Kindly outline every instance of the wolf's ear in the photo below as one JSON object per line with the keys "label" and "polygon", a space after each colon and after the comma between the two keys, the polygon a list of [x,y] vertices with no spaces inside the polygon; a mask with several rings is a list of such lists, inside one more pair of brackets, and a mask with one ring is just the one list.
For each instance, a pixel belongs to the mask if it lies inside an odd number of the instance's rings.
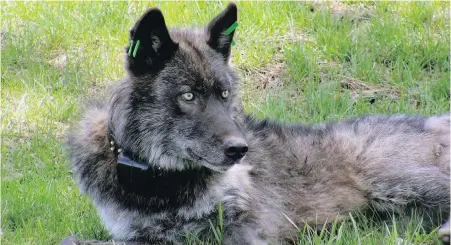
{"label": "wolf's ear", "polygon": [[136,75],[140,75],[153,70],[157,70],[163,66],[166,60],[170,58],[178,48],[178,44],[173,41],[166,26],[162,12],[156,8],[152,8],[146,12],[130,31],[130,45],[126,50],[128,57],[128,67],[130,71]]}
{"label": "wolf's ear", "polygon": [[224,11],[223,11],[210,22],[207,27],[207,41],[208,45],[221,54],[222,54],[226,61],[229,59],[231,49],[231,45],[235,30],[226,36],[225,31],[237,21],[237,9],[236,5],[232,1],[227,7]]}

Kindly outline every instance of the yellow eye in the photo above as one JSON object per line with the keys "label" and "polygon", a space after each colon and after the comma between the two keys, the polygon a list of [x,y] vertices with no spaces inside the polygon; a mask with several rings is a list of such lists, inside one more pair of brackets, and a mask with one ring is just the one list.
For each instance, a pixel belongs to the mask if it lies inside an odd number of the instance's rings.
{"label": "yellow eye", "polygon": [[189,92],[187,93],[182,94],[183,99],[187,101],[192,101],[194,98],[194,94]]}
{"label": "yellow eye", "polygon": [[229,95],[229,91],[228,90],[224,90],[222,93],[222,97],[225,98],[227,98]]}

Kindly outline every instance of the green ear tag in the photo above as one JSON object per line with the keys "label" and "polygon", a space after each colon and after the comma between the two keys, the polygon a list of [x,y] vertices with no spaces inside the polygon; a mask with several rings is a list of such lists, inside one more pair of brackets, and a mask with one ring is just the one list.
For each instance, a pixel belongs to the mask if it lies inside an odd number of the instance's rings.
{"label": "green ear tag", "polygon": [[236,28],[238,26],[238,22],[237,21],[231,25],[224,33],[227,35],[230,35]]}
{"label": "green ear tag", "polygon": [[133,40],[130,40],[130,43],[128,52],[128,56],[131,56],[133,44]]}
{"label": "green ear tag", "polygon": [[[238,24],[237,20],[236,22],[231,25],[224,33],[225,35],[229,35],[237,28]],[[233,47],[234,45],[235,47],[236,43],[233,39],[231,43]]]}
{"label": "green ear tag", "polygon": [[137,52],[139,48],[140,42],[140,40],[138,40],[136,44],[135,48],[133,52],[133,57],[136,57]]}

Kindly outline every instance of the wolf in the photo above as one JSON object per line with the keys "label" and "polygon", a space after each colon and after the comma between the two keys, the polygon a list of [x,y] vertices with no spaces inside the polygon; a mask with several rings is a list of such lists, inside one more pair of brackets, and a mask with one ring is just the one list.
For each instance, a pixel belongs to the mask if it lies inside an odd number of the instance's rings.
{"label": "wolf", "polygon": [[80,241],[73,237],[66,238],[61,244],[183,244],[188,233],[203,239],[209,238],[211,223],[221,215],[223,231],[222,244],[231,245],[289,244],[297,236],[299,227],[320,225],[343,219],[355,212],[409,214],[411,208],[415,207],[431,217],[445,217],[449,214],[450,196],[450,114],[429,117],[406,115],[369,115],[346,121],[308,126],[301,124],[284,124],[268,119],[262,120],[244,113],[239,98],[239,78],[230,65],[231,45],[235,31],[226,32],[237,20],[237,6],[232,2],[203,29],[168,29],[161,11],[156,8],[149,9],[136,23],[130,31],[130,44],[125,51],[127,76],[111,91],[108,99],[89,107],[68,140],[71,163],[76,181],[81,191],[93,201],[104,224],[115,241]]}

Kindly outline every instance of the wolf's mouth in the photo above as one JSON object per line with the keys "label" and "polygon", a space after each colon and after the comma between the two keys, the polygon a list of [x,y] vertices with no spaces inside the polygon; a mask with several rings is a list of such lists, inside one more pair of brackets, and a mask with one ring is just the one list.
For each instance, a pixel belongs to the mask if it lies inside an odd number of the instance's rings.
{"label": "wolf's mouth", "polygon": [[187,149],[188,154],[192,157],[192,158],[205,163],[207,164],[202,164],[217,171],[224,171],[229,167],[227,164],[213,163],[209,161],[195,153],[192,149],[188,148]]}

